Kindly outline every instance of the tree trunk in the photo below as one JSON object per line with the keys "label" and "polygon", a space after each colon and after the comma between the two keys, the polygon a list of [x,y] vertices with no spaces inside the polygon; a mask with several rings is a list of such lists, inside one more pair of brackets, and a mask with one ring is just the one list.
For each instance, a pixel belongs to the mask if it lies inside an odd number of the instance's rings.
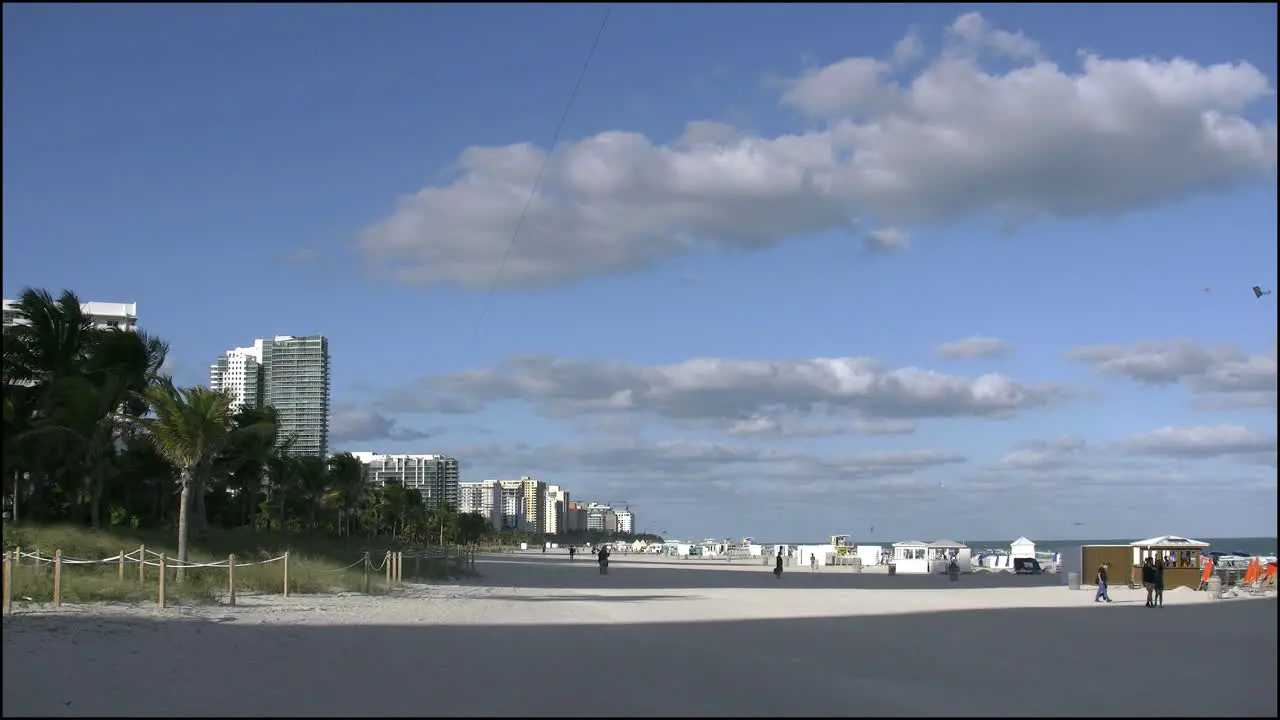
{"label": "tree trunk", "polygon": [[179,564],[176,570],[176,581],[180,583],[184,580],[184,570],[183,566],[188,560],[188,547],[189,527],[192,493],[194,483],[191,470],[184,468],[181,472],[181,490],[179,506],[178,527],[178,560]]}
{"label": "tree trunk", "polygon": [[101,501],[103,497],[105,468],[100,463],[94,467],[94,469],[91,474],[90,483],[90,504],[91,526],[95,529],[101,528]]}

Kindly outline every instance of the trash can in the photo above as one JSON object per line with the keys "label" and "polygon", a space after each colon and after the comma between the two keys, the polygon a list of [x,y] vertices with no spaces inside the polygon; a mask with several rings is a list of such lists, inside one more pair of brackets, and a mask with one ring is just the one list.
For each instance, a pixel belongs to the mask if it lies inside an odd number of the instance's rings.
{"label": "trash can", "polygon": [[1212,597],[1219,597],[1222,592],[1222,582],[1221,578],[1215,575],[1216,576],[1210,576],[1206,584],[1206,590],[1210,595]]}
{"label": "trash can", "polygon": [[1069,589],[1074,590],[1079,590],[1081,586],[1080,579],[1080,574],[1077,572],[1068,572],[1067,578]]}
{"label": "trash can", "polygon": [[896,565],[890,564],[888,567],[888,575],[892,576],[896,575]]}

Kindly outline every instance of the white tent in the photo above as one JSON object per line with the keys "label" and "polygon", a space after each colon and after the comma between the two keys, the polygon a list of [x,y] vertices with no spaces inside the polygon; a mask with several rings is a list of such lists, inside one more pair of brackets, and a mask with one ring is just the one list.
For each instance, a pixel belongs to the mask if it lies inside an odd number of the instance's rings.
{"label": "white tent", "polygon": [[1035,543],[1025,537],[1020,537],[1011,543],[1010,550],[1010,557],[1015,559],[1022,558],[1028,558],[1033,559],[1036,557],[1035,552]]}

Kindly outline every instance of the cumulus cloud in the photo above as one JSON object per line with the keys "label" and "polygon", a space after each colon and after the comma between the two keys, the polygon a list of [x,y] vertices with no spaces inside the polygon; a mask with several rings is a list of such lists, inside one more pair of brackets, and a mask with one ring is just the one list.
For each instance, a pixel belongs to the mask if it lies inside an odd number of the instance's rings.
{"label": "cumulus cloud", "polygon": [[1269,454],[1274,458],[1277,450],[1277,439],[1275,435],[1267,435],[1245,427],[1236,425],[1186,427],[1166,427],[1120,441],[1116,446],[1120,451],[1131,454],[1194,458],[1220,457],[1238,455],[1249,456]]}
{"label": "cumulus cloud", "polygon": [[1175,486],[1226,487],[1250,490],[1275,486],[1277,437],[1244,427],[1228,425],[1186,428],[1167,427],[1122,438],[1113,442],[1089,445],[1082,439],[1066,435],[1050,440],[1030,440],[1022,442],[998,460],[966,477],[964,487],[975,492],[1029,490],[1047,493],[1077,493],[1105,487],[1110,492],[1163,491]]}
{"label": "cumulus cloud", "polygon": [[868,232],[866,239],[866,247],[873,252],[888,252],[906,249],[910,246],[910,234],[897,228],[883,228]]}
{"label": "cumulus cloud", "polygon": [[1277,405],[1277,361],[1274,341],[1266,354],[1250,355],[1229,345],[1210,347],[1189,339],[1141,341],[1128,346],[1112,345],[1080,347],[1069,352],[1069,358],[1091,365],[1098,375],[1123,378],[1149,386],[1182,385],[1195,396],[1198,406],[1205,409],[1235,409],[1251,407],[1275,409]]}
{"label": "cumulus cloud", "polygon": [[774,416],[758,414],[745,419],[732,422],[728,430],[729,435],[771,438],[785,438],[826,437],[840,435],[865,435],[870,436],[911,434],[914,430],[914,426],[907,422],[890,420],[876,421],[857,419],[848,423],[819,423],[805,422],[793,416]]}
{"label": "cumulus cloud", "polygon": [[424,439],[431,437],[431,433],[423,432],[401,426],[396,420],[388,417],[372,408],[350,404],[336,404],[331,410],[329,426],[331,444],[340,445],[346,443],[385,440],[392,441]]}
{"label": "cumulus cloud", "polygon": [[547,415],[562,416],[617,412],[645,412],[677,420],[719,420],[744,421],[781,414],[848,414],[864,420],[963,417],[1009,418],[1024,411],[1045,407],[1070,395],[1069,389],[1061,385],[1024,383],[998,373],[972,378],[911,367],[890,369],[869,358],[852,357],[800,360],[756,361],[701,358],[668,365],[638,366],[617,360],[556,358],[551,356],[523,356],[511,358],[495,370],[476,370],[426,377],[412,386],[385,393],[380,403],[391,411],[430,412],[478,409],[503,400],[528,400]]}
{"label": "cumulus cloud", "polygon": [[959,340],[945,343],[935,349],[936,356],[941,358],[964,359],[971,359],[982,358],[987,359],[1005,357],[1012,354],[1013,350],[1012,344],[997,338],[974,336]]}
{"label": "cumulus cloud", "polygon": [[964,455],[934,450],[881,452],[847,455],[828,455],[764,450],[735,443],[673,441],[659,442],[611,439],[574,444],[553,444],[535,447],[510,447],[495,445],[451,449],[457,457],[476,457],[479,471],[504,472],[503,468],[520,468],[523,474],[590,477],[592,491],[607,487],[630,492],[710,491],[719,494],[747,494],[758,490],[786,491],[798,488],[837,487],[855,484],[861,490],[909,491],[917,487],[937,485],[926,480],[910,480],[918,473],[965,463]]}
{"label": "cumulus cloud", "polygon": [[[882,58],[848,57],[779,83],[780,102],[827,119],[819,128],[769,138],[721,124],[697,123],[672,144],[619,129],[561,145],[549,160],[502,279],[503,286],[543,286],[601,273],[621,272],[704,246],[765,248],[791,238],[831,230],[852,231],[859,216],[905,231],[983,214],[1016,223],[1043,217],[1075,218],[1113,215],[1274,177],[1277,158],[1276,121],[1249,119],[1252,105],[1275,94],[1265,74],[1246,62],[1203,65],[1189,59],[1109,58],[1085,52],[1068,67],[1044,59],[1033,39],[991,27],[977,13],[968,13],[948,28],[941,53],[908,79]],[[414,285],[449,283],[487,289],[507,247],[547,152],[528,142],[499,147],[471,147],[460,153],[453,182],[425,187],[400,199],[390,214],[363,230],[357,247],[383,276]],[[998,55],[1007,69],[992,71],[982,63]]]}
{"label": "cumulus cloud", "polygon": [[895,64],[901,66],[912,62],[922,57],[925,51],[920,34],[917,28],[913,27],[894,45],[892,59]]}
{"label": "cumulus cloud", "polygon": [[1085,440],[1065,435],[1052,440],[1031,440],[1022,442],[1013,450],[1002,457],[995,465],[996,469],[1015,470],[1037,470],[1060,469],[1070,464],[1075,456],[1085,447]]}

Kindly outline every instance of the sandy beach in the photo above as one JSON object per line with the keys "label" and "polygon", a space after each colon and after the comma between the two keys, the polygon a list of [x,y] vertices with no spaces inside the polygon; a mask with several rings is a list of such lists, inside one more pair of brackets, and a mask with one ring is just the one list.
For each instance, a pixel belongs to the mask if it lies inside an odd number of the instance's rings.
{"label": "sandy beach", "polygon": [[1142,592],[1115,587],[1111,604],[1094,604],[1092,589],[1070,591],[1059,576],[967,575],[959,580],[796,568],[777,581],[760,562],[687,561],[617,555],[606,577],[588,560],[533,552],[482,557],[482,580],[467,583],[400,588],[390,598],[353,595],[241,598],[236,606],[153,607],[91,606],[28,609],[4,621],[3,714],[59,716],[259,715],[366,716],[806,715],[1276,716],[1277,612],[1275,599],[1219,601],[1186,589],[1167,591],[1163,610],[1144,609]]}

